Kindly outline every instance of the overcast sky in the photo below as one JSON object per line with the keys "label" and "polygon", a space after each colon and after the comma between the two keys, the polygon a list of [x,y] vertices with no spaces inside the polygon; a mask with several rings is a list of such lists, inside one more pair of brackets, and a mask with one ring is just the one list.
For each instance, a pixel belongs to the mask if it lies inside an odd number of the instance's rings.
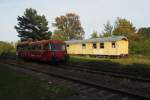
{"label": "overcast sky", "polygon": [[49,22],[49,27],[52,32],[54,29],[51,24],[57,16],[64,15],[67,13],[75,13],[79,15],[80,17],[81,23],[84,28],[86,37],[87,39],[94,30],[100,32],[104,29],[103,24],[105,24],[108,20],[113,24],[117,17],[127,18],[129,20],[133,22],[133,23],[137,28],[142,27],[149,27],[150,25],[150,0],[0,0],[0,41],[16,41],[20,38],[17,37],[17,33],[14,28],[14,25],[18,24],[17,23],[17,16],[22,16],[26,8],[33,8],[37,10],[39,14],[44,14]]}

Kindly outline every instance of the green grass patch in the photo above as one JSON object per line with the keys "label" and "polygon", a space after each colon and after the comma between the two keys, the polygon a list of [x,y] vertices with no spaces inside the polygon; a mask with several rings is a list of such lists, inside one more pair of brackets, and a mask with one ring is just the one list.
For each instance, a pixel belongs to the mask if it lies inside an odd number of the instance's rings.
{"label": "green grass patch", "polygon": [[130,74],[137,76],[149,77],[150,79],[150,58],[148,57],[147,57],[140,55],[133,55],[135,56],[130,56],[127,58],[116,59],[102,58],[95,58],[85,57],[71,56],[70,58],[70,62],[73,63],[82,65],[86,65],[90,66],[91,69],[95,70],[117,72],[125,73]]}
{"label": "green grass patch", "polygon": [[73,56],[69,57],[71,58],[70,61],[73,62],[101,62],[105,61],[108,62],[106,61],[111,62],[109,61],[116,63],[118,63],[124,65],[130,65],[135,63],[138,64],[150,64],[150,58],[148,57],[147,57],[140,55],[132,55],[134,56],[130,56],[127,58],[114,59],[106,58],[97,58],[85,57]]}
{"label": "green grass patch", "polygon": [[77,94],[77,92],[73,90],[62,85],[55,85],[53,84],[49,85],[47,81],[42,81],[38,79],[15,71],[6,67],[4,67],[0,66],[0,100],[60,100],[58,99],[62,98],[76,94]]}

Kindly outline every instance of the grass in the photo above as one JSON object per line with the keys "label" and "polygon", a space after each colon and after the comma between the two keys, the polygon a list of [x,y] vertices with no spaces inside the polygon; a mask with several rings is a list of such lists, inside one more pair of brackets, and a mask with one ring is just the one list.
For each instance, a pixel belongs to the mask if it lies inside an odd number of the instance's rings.
{"label": "grass", "polygon": [[73,90],[62,85],[55,85],[53,84],[49,85],[48,82],[39,80],[39,79],[26,75],[22,73],[17,72],[13,70],[3,66],[0,66],[0,100],[60,100],[58,99],[62,98],[76,94],[77,92]]}
{"label": "grass", "polygon": [[111,61],[121,64],[126,65],[131,65],[136,63],[137,64],[145,64],[150,65],[150,58],[142,55],[132,55],[127,58],[117,59],[111,59]]}
{"label": "grass", "polygon": [[124,65],[130,65],[135,63],[140,64],[150,64],[150,58],[148,57],[147,57],[140,55],[131,55],[133,56],[129,56],[128,58],[115,59],[105,58],[95,58],[85,57],[73,56],[69,57],[71,58],[70,61],[73,62],[95,62],[108,61],[109,62],[110,61],[116,63],[118,63]]}
{"label": "grass", "polygon": [[117,59],[101,58],[93,58],[85,57],[71,56],[70,58],[70,62],[74,63],[78,64],[77,63],[85,65],[89,65],[91,69],[105,71],[111,71],[125,73],[131,74],[137,76],[149,77],[150,79],[150,58],[146,56],[140,55],[133,55],[126,58]]}

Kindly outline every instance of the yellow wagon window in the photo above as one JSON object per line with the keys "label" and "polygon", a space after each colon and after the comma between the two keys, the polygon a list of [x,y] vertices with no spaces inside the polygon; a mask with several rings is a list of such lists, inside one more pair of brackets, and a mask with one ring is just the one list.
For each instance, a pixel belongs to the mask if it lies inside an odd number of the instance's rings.
{"label": "yellow wagon window", "polygon": [[82,48],[85,49],[86,48],[86,44],[82,44]]}
{"label": "yellow wagon window", "polygon": [[112,48],[116,48],[116,46],[115,42],[112,42]]}
{"label": "yellow wagon window", "polygon": [[96,49],[97,47],[96,43],[93,43],[93,48]]}
{"label": "yellow wagon window", "polygon": [[100,48],[104,48],[104,43],[100,43]]}

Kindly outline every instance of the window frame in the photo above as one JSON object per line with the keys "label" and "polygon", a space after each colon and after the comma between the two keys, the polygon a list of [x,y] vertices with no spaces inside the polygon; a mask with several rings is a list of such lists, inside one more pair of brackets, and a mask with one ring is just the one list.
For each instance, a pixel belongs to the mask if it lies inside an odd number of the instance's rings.
{"label": "window frame", "polygon": [[105,48],[105,44],[106,43],[102,42],[98,44],[100,44],[99,48],[100,46],[100,49],[104,49]]}
{"label": "window frame", "polygon": [[44,44],[43,45],[43,50],[48,51],[50,50],[51,45],[48,43]]}
{"label": "window frame", "polygon": [[82,49],[86,49],[86,44],[84,42],[82,45]]}
{"label": "window frame", "polygon": [[93,49],[97,49],[97,43],[93,43],[93,45],[92,43]]}
{"label": "window frame", "polygon": [[[66,51],[66,44],[64,43],[57,43],[59,44],[55,43],[51,43],[49,49],[50,47],[50,51]],[[59,48],[56,46],[61,46],[61,49],[57,49]]]}
{"label": "window frame", "polygon": [[112,46],[111,44],[112,48],[116,48],[116,42],[112,42],[112,44],[111,42]]}

